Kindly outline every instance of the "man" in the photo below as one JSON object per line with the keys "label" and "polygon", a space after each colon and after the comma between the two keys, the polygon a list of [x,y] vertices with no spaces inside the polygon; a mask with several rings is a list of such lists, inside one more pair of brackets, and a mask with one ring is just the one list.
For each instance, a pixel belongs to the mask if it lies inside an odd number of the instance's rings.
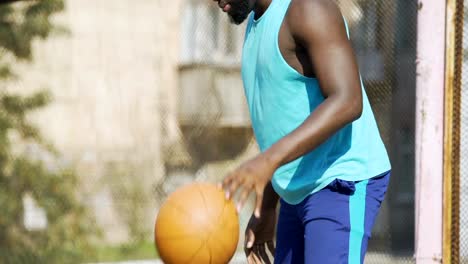
{"label": "man", "polygon": [[[243,164],[224,179],[222,185],[229,199],[239,192],[238,211],[242,208],[252,190],[256,193],[256,207],[246,231],[245,251],[249,263],[269,263],[267,250],[274,254],[275,263],[332,263],[363,263],[369,237],[376,217],[387,188],[391,166],[362,83],[348,34],[346,22],[333,0],[216,0],[221,9],[228,14],[234,23],[239,24],[248,18],[242,60],[242,77],[255,135],[261,151],[259,155]],[[281,206],[277,223],[275,210],[279,199]],[[276,251],[273,245],[275,223],[277,225],[276,238]]]}

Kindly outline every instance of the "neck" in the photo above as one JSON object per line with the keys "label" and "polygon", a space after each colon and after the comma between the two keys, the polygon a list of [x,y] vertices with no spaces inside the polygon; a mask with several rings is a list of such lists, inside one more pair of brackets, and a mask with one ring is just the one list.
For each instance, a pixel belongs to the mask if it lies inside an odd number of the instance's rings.
{"label": "neck", "polygon": [[261,17],[265,12],[268,8],[272,1],[273,0],[257,0],[254,7],[255,17],[257,19]]}

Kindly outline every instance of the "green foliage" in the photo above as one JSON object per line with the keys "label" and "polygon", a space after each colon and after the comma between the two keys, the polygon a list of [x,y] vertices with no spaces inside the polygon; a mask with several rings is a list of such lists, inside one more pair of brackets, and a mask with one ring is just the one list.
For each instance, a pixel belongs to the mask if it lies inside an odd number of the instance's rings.
{"label": "green foliage", "polygon": [[[59,164],[58,157],[45,145],[37,128],[28,121],[27,117],[29,113],[47,105],[51,98],[47,92],[40,92],[26,97],[0,91],[0,263],[80,263],[86,253],[88,258],[92,250],[89,246],[90,235],[96,232],[77,194],[78,179],[72,170]],[[15,60],[31,61],[32,57],[32,44],[35,39],[46,39],[54,29],[50,17],[64,8],[63,0],[39,0],[0,5],[0,83],[14,76],[14,70],[11,66]],[[24,211],[22,198],[29,194],[46,213],[48,225],[46,229],[33,231],[26,229],[23,223]],[[39,155],[33,156],[23,151],[15,152],[19,145],[34,146],[42,151]],[[50,157],[46,162],[42,160],[44,156]],[[18,135],[13,141],[11,135]]]}
{"label": "green foliage", "polygon": [[53,29],[52,23],[50,19],[51,15],[64,9],[64,5],[63,0],[43,0],[39,1],[29,1],[6,5],[0,5],[0,46],[12,53],[19,59],[31,59],[32,51],[32,41],[36,38],[40,38],[45,39]]}
{"label": "green foliage", "polygon": [[[61,169],[57,172],[52,172],[39,161],[33,161],[24,157],[18,157],[9,161],[13,167],[9,173],[0,175],[0,206],[4,209],[0,223],[0,258],[10,263],[78,263],[82,260],[84,252],[89,252],[88,234],[94,232],[92,223],[88,222],[85,209],[79,202],[75,194],[77,179],[72,171]],[[21,194],[31,194],[42,208],[47,212],[48,224],[47,229],[38,231],[29,231],[24,228],[22,219],[23,213]]]}

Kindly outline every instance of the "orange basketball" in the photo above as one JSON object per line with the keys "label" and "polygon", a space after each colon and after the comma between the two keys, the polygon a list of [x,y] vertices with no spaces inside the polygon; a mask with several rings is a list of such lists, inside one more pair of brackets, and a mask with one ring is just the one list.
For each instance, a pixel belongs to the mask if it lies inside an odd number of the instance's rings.
{"label": "orange basketball", "polygon": [[187,264],[191,263],[196,264],[226,264],[233,257],[238,243],[239,235],[239,227],[238,216],[233,201],[225,199],[224,192],[212,184],[194,183],[179,189],[169,196],[161,208],[157,217],[155,227],[155,242],[160,256],[164,263],[169,264]]}

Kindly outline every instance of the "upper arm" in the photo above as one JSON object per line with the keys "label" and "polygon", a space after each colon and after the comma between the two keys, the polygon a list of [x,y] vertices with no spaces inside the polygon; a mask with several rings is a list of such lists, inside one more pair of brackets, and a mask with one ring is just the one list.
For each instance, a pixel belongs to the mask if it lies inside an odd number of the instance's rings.
{"label": "upper arm", "polygon": [[328,97],[334,95],[342,96],[348,99],[355,99],[360,102],[362,101],[361,85],[357,63],[353,49],[347,35],[344,20],[338,7],[333,1],[327,0],[293,0],[288,12],[287,21],[291,33],[296,43],[306,50],[309,59],[314,67],[314,72],[319,82],[324,97]]}

